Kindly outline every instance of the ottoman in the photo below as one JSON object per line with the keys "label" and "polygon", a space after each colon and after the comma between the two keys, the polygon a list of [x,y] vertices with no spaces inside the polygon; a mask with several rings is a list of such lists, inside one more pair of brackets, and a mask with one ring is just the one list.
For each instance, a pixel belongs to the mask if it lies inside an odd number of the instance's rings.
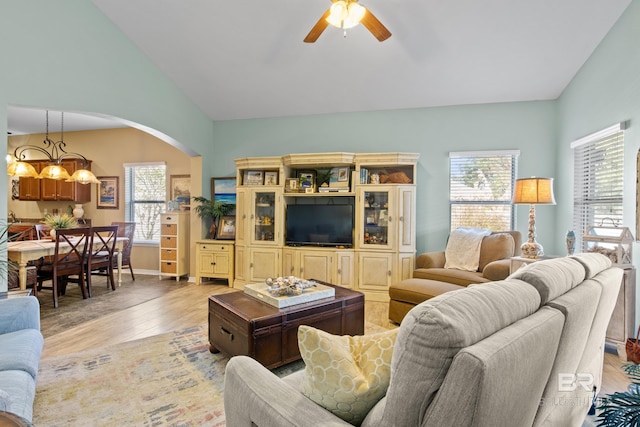
{"label": "ottoman", "polygon": [[405,315],[415,306],[442,293],[466,288],[463,286],[427,279],[411,278],[399,282],[390,286],[389,291],[390,300],[389,305],[389,320],[395,323],[400,324]]}

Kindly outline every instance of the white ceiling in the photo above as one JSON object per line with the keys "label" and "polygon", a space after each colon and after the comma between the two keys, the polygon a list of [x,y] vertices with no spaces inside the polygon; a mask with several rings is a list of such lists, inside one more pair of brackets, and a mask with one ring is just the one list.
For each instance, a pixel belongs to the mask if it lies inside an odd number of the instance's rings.
{"label": "white ceiling", "polygon": [[[361,0],[394,35],[380,44],[362,25],[349,30],[345,39],[340,29],[329,26],[314,45],[301,42],[330,4],[330,0],[249,0],[245,1],[199,0],[91,0],[96,6],[213,120],[256,118],[472,104],[554,99],[559,96],[629,4],[631,0],[484,0]],[[19,114],[9,109],[9,131]],[[65,131],[74,124],[65,114]]]}

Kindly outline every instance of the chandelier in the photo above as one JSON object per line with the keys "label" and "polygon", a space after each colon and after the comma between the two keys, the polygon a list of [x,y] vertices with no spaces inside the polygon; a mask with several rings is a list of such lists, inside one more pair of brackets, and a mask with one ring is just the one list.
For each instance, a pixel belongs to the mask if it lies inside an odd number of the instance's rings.
{"label": "chandelier", "polygon": [[[9,176],[16,177],[29,177],[39,179],[65,180],[67,182],[77,182],[83,184],[96,183],[100,183],[92,172],[87,169],[90,163],[82,154],[65,151],[66,144],[63,140],[64,130],[64,113],[61,111],[61,137],[60,141],[54,141],[49,138],[49,113],[47,109],[46,114],[46,135],[43,143],[44,147],[31,145],[24,145],[16,148],[13,155],[8,161],[7,172]],[[46,156],[44,160],[48,161],[49,165],[44,168],[39,174],[32,165],[25,161],[27,151],[34,151]],[[60,163],[66,159],[81,159],[82,169],[76,170],[71,176],[68,172]]]}

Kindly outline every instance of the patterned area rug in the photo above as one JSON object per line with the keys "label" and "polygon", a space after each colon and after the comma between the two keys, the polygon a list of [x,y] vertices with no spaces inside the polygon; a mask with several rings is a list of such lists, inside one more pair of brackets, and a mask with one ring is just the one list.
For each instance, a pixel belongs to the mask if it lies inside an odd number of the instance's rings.
{"label": "patterned area rug", "polygon": [[[40,365],[34,409],[33,423],[37,426],[57,427],[88,426],[204,426],[225,426],[223,398],[224,372],[228,359],[221,354],[210,354],[206,324],[187,329],[111,346],[43,360]],[[272,370],[276,375],[283,376],[304,368],[302,360]],[[385,329],[371,324],[366,324],[366,333],[372,333]]]}
{"label": "patterned area rug", "polygon": [[[34,410],[33,423],[38,426],[113,426],[117,425],[140,426],[225,426],[223,403],[224,370],[228,359],[219,353],[210,354],[206,324],[182,330],[104,348],[43,360],[40,366]],[[298,361],[273,371],[281,376],[303,368],[304,364]]]}

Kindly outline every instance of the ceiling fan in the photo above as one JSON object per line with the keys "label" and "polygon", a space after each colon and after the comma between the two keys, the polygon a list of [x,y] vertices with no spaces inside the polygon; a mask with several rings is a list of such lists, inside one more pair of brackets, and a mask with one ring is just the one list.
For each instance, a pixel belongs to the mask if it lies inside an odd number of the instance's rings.
{"label": "ceiling fan", "polygon": [[389,38],[392,34],[368,9],[358,4],[356,0],[331,0],[333,4],[322,16],[303,40],[307,43],[314,43],[319,37],[329,24],[344,30],[351,28],[361,23],[381,42]]}

